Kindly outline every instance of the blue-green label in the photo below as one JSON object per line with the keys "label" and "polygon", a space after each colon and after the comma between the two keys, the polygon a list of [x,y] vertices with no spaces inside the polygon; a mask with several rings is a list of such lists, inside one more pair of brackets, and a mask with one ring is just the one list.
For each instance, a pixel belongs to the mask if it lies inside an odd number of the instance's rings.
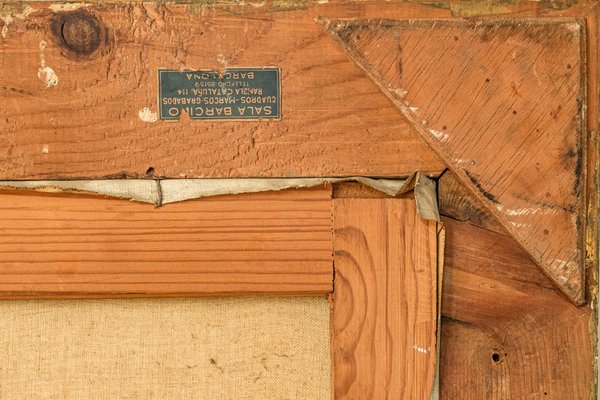
{"label": "blue-green label", "polygon": [[281,113],[280,69],[273,67],[263,68],[229,68],[222,72],[210,70],[181,71],[173,70],[159,70],[159,107],[161,120],[178,120],[184,111],[191,120],[247,120],[280,119]]}

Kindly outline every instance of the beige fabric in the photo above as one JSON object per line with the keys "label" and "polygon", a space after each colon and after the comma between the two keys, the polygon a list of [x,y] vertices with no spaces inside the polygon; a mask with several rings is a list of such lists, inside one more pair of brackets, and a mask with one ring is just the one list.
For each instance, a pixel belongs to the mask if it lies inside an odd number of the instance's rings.
{"label": "beige fabric", "polygon": [[356,181],[392,196],[398,196],[414,189],[418,212],[423,218],[439,221],[439,217],[435,182],[418,172],[415,172],[405,180],[383,179],[377,179],[362,177],[324,178],[258,178],[236,179],[158,179],[154,180],[142,179],[84,180],[58,181],[0,181],[0,189],[27,189],[45,192],[72,192],[100,194],[154,204],[158,206],[170,203],[210,196],[290,189],[312,187],[329,183],[335,183],[349,181]]}
{"label": "beige fabric", "polygon": [[261,297],[240,298],[158,299],[43,301],[0,301],[0,400],[23,399],[178,399],[244,400],[249,399],[289,399],[330,400],[329,311],[327,299],[322,297]]}

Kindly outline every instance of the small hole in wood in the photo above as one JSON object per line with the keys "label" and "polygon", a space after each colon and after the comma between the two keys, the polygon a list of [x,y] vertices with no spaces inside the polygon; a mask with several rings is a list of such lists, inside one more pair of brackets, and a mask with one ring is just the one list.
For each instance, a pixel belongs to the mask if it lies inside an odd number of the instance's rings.
{"label": "small hole in wood", "polygon": [[571,69],[572,68],[571,64],[567,64],[566,67],[567,69]]}
{"label": "small hole in wood", "polygon": [[490,78],[486,78],[485,81],[487,83],[488,83],[492,80]]}
{"label": "small hole in wood", "polygon": [[459,40],[458,36],[454,36],[454,41],[458,41]]}
{"label": "small hole in wood", "polygon": [[512,112],[513,115],[516,115],[517,113],[516,109],[515,111],[514,109]]}
{"label": "small hole in wood", "polygon": [[497,364],[500,363],[501,359],[500,353],[494,352],[491,357],[493,362]]}
{"label": "small hole in wood", "polygon": [[155,171],[153,167],[149,167],[146,172],[146,175],[150,176],[154,174]]}

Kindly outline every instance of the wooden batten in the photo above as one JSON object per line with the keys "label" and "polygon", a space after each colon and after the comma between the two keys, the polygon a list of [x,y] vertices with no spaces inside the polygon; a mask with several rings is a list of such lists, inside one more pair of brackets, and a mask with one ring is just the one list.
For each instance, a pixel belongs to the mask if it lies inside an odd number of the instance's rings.
{"label": "wooden batten", "polygon": [[277,294],[323,294],[331,292],[333,287],[331,187],[217,197],[171,204],[155,209],[152,205],[114,199],[66,194],[42,194],[25,191],[1,192],[0,219],[0,298],[92,296],[116,297],[123,296],[167,296],[268,293]]}
{"label": "wooden batten", "polygon": [[437,293],[437,222],[424,220],[419,216],[413,200],[340,198],[334,200],[334,234],[335,286],[332,316],[332,345],[335,400],[374,399],[428,399],[432,392],[436,368]]}

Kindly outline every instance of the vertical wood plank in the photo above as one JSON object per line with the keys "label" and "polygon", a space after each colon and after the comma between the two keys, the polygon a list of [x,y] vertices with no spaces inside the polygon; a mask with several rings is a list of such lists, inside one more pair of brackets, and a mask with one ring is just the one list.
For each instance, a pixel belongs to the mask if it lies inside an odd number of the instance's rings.
{"label": "vertical wood plank", "polygon": [[437,246],[436,223],[423,220],[418,216],[413,201],[393,199],[334,199],[334,240],[335,288],[332,323],[334,391],[336,400],[423,399],[429,398],[434,378],[436,354],[436,294]]}

